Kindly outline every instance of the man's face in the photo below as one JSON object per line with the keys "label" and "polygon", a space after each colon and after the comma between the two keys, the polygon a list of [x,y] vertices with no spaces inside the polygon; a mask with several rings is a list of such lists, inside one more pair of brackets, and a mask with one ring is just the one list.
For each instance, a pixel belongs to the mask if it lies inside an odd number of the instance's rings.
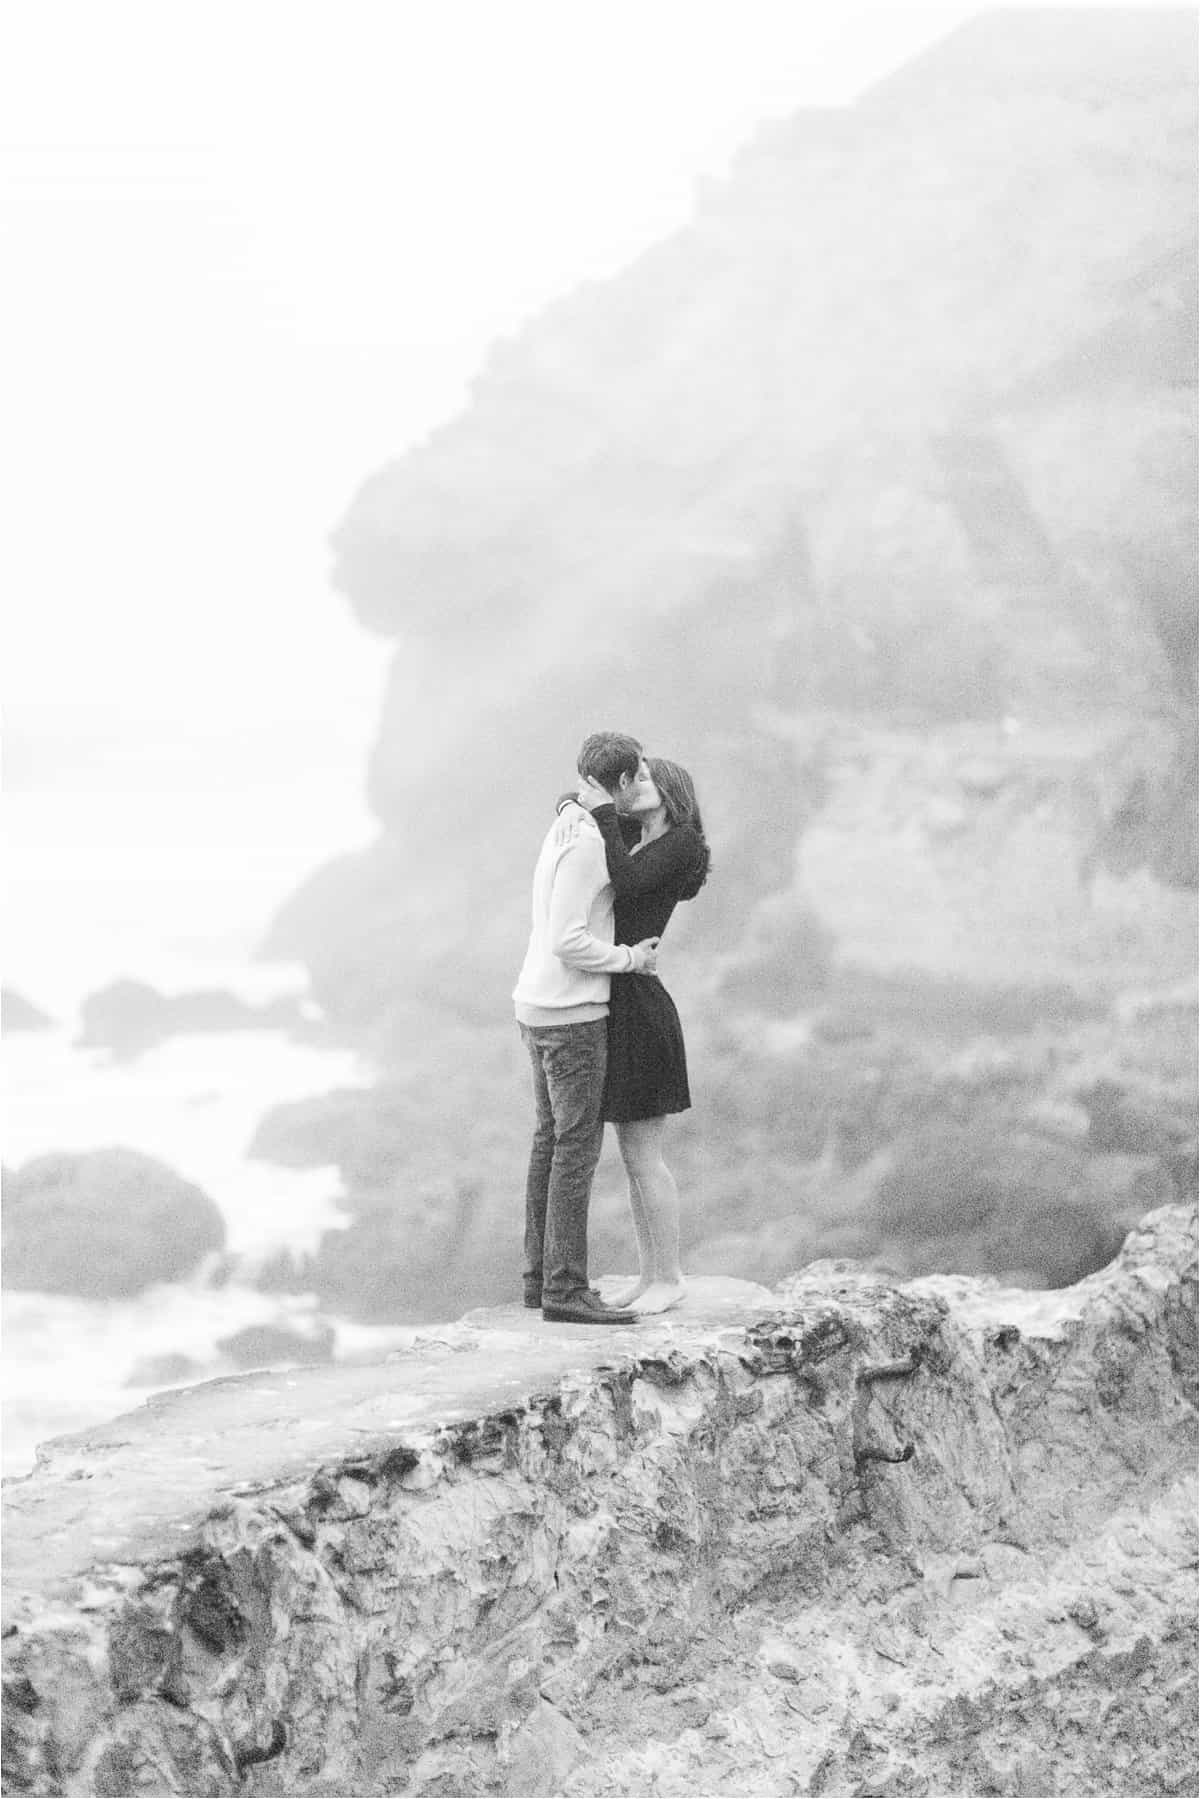
{"label": "man's face", "polygon": [[642,757],[635,776],[621,775],[618,788],[613,796],[618,812],[627,814],[636,809],[639,796],[645,783],[650,782],[650,774],[646,758]]}

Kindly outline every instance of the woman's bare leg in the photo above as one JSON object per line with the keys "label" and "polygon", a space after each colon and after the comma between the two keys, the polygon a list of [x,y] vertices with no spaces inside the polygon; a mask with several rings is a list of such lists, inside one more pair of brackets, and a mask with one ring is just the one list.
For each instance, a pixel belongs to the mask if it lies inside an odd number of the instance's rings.
{"label": "woman's bare leg", "polygon": [[[617,1124],[618,1141],[633,1192],[635,1185],[651,1251],[652,1280],[637,1297],[637,1310],[643,1313],[664,1311],[680,1301],[686,1289],[679,1259],[679,1203],[676,1183],[663,1158],[664,1117]],[[639,1233],[639,1253],[642,1254],[642,1239]]]}
{"label": "woman's bare leg", "polygon": [[627,1170],[630,1208],[636,1236],[639,1265],[639,1276],[633,1285],[617,1294],[608,1297],[606,1303],[617,1309],[626,1309],[646,1292],[653,1283],[655,1260],[654,1241],[650,1231],[645,1203],[636,1178]]}

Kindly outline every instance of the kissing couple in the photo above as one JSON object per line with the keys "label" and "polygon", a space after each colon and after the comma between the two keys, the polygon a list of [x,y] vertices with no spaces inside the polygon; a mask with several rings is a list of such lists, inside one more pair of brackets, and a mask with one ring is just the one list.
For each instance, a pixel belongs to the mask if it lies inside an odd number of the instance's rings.
{"label": "kissing couple", "polygon": [[[690,1107],[685,1050],[676,1007],[657,976],[657,949],[677,902],[697,896],[709,873],[710,857],[691,776],[678,764],[645,755],[635,738],[604,731],[587,737],[578,756],[579,790],[563,796],[534,868],[530,941],[513,996],[517,1021],[531,1060],[536,1117],[526,1188],[524,1303],[550,1321],[596,1325],[626,1324],[679,1303],[685,1291],[679,1259],[679,1200],[674,1179],[662,1156],[666,1117]],[[639,1264],[638,1282],[610,1306],[588,1283],[587,1246],[589,1200],[606,1121],[614,1123],[627,1176]]]}

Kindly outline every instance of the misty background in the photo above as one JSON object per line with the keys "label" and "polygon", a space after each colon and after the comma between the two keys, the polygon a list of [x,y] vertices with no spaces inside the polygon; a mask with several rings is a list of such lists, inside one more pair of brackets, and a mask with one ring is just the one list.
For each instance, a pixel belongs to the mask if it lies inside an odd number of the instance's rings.
{"label": "misty background", "polygon": [[[530,1103],[507,995],[525,943],[528,875],[549,807],[588,728],[630,729],[695,772],[717,853],[714,882],[672,927],[663,968],[688,1034],[697,1106],[674,1135],[691,1267],[771,1280],[822,1254],[1060,1285],[1108,1259],[1131,1221],[1194,1182],[1195,15],[1166,9],[904,7],[815,14],[793,5],[136,6],[10,5],[2,26],[6,353],[5,713],[6,1468],[27,1468],[34,1443],[176,1383],[242,1367],[379,1351],[416,1323],[510,1296]],[[620,1172],[610,1147],[596,1187],[596,1271],[629,1262]]]}

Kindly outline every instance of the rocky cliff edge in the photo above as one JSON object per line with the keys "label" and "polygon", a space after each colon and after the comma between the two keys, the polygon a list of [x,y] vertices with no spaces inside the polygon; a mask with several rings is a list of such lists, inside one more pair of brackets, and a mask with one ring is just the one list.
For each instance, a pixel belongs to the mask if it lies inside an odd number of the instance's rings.
{"label": "rocky cliff edge", "polygon": [[42,1794],[1178,1793],[1195,1791],[1195,1211],[1169,1206],[1148,1215],[1109,1267],[1072,1288],[1034,1295],[955,1276],[894,1285],[851,1264],[819,1263],[770,1292],[735,1281],[696,1281],[684,1310],[631,1330],[575,1330],[511,1308],[472,1314],[377,1364],[212,1381],[45,1449],[34,1474],[5,1488],[5,1791]]}

